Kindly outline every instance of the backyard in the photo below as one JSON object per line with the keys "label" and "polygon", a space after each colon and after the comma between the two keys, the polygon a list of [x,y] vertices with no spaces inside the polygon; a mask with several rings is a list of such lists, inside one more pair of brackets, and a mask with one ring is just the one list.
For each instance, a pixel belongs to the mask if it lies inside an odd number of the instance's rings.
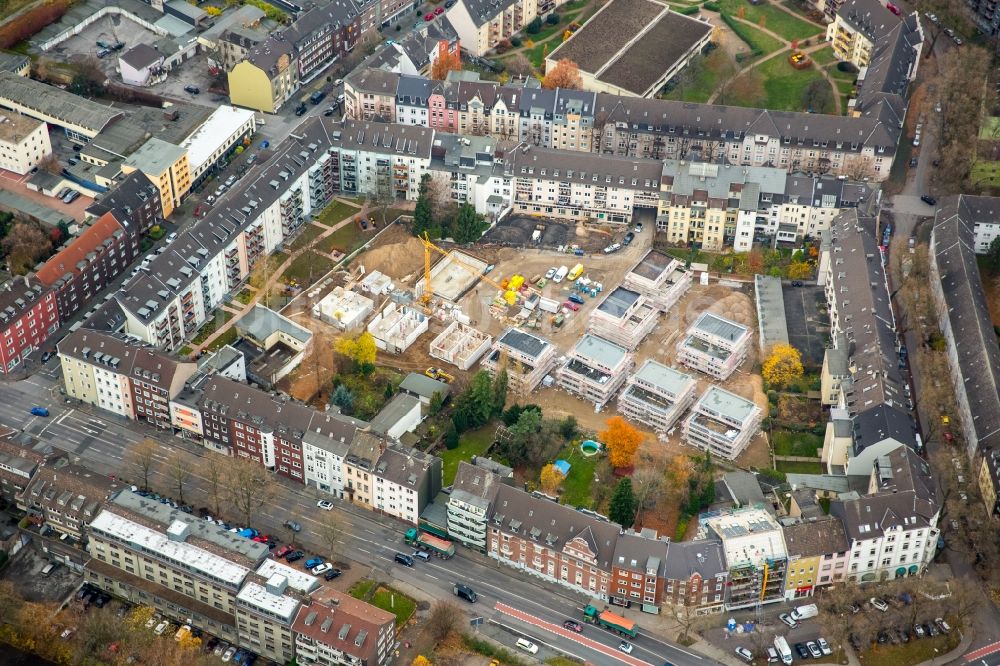
{"label": "backyard", "polygon": [[334,200],[334,202],[327,206],[314,220],[327,227],[333,226],[348,217],[357,214],[361,209],[338,200]]}
{"label": "backyard", "polygon": [[823,444],[823,437],[809,432],[798,432],[787,430],[776,430],[772,432],[771,436],[775,454],[781,456],[816,457]]}
{"label": "backyard", "polygon": [[796,16],[769,3],[752,4],[746,0],[720,0],[718,3],[723,14],[727,14],[761,26],[789,41],[802,40],[818,35],[823,32],[824,28]]}
{"label": "backyard", "polygon": [[220,327],[232,319],[234,315],[227,311],[218,308],[214,313],[212,317],[205,322],[192,340],[193,344],[198,345],[202,344],[206,340]]}
{"label": "backyard", "polygon": [[[800,111],[809,106],[805,99],[805,94],[811,83],[818,80],[823,82],[823,75],[813,67],[805,69],[794,69],[784,55],[778,55],[755,68],[756,74],[763,79],[763,87],[766,94],[765,107],[772,110]],[[740,106],[754,106],[754,100],[735,97],[730,101]]]}
{"label": "backyard", "polygon": [[371,578],[360,580],[349,588],[349,593],[352,597],[366,601],[379,608],[395,615],[395,622],[397,629],[403,626],[413,615],[416,609],[416,602],[408,596],[390,587],[382,585]]}
{"label": "backyard", "polygon": [[293,283],[300,287],[310,286],[316,280],[333,268],[334,262],[329,258],[310,249],[299,255],[291,264],[284,273],[282,277],[286,283]]}
{"label": "backyard", "polygon": [[309,246],[318,236],[326,231],[324,228],[313,224],[306,224],[291,243],[287,247],[292,251],[298,250]]}
{"label": "backyard", "polygon": [[459,445],[453,449],[443,449],[437,453],[443,460],[442,485],[447,486],[453,485],[460,461],[471,461],[472,457],[484,454],[493,442],[497,426],[493,423],[477,429],[464,432],[460,437]]}
{"label": "backyard", "polygon": [[361,245],[364,241],[360,230],[357,225],[351,223],[341,227],[319,241],[315,247],[316,250],[328,254],[335,250],[345,253],[349,253]]}
{"label": "backyard", "polygon": [[595,480],[595,472],[600,456],[585,456],[577,445],[570,444],[561,451],[557,459],[566,460],[571,466],[568,474],[561,484],[562,490],[560,497],[560,502],[573,507],[593,509],[594,499],[591,487]]}

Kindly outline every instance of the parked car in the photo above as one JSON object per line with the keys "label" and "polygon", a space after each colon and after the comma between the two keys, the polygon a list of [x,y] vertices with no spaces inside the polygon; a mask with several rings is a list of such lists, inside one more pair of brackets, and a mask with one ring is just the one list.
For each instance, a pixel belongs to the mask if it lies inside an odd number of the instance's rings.
{"label": "parked car", "polygon": [[184,85],[184,91],[192,95],[196,95],[200,94],[200,88],[196,86],[192,85]]}
{"label": "parked car", "polygon": [[307,110],[305,103],[300,103],[295,109],[295,116],[301,116],[305,114]]}
{"label": "parked car", "polygon": [[428,13],[424,15],[424,20],[427,22],[433,21],[435,17],[435,13]]}
{"label": "parked car", "polygon": [[779,615],[779,620],[791,628],[795,628],[798,624],[795,620],[791,618],[791,616],[785,613]]}
{"label": "parked car", "polygon": [[882,600],[876,597],[872,597],[870,600],[870,603],[873,607],[882,612],[888,612],[889,608],[888,604]]}
{"label": "parked car", "polygon": [[581,623],[574,620],[568,620],[563,621],[563,627],[572,631],[579,633],[583,631],[583,627]]}
{"label": "parked car", "polygon": [[302,527],[298,522],[294,521],[285,521],[284,526],[297,533],[301,531]]}
{"label": "parked car", "polygon": [[45,351],[41,356],[41,363],[45,363],[49,360],[54,356],[54,353],[50,351]]}
{"label": "parked car", "polygon": [[305,556],[303,552],[299,550],[295,550],[285,556],[285,560],[290,563],[300,560]]}
{"label": "parked car", "polygon": [[568,300],[569,300],[582,306],[585,302],[583,298],[577,294],[573,293],[568,296]]}
{"label": "parked car", "polygon": [[819,647],[816,642],[812,641],[807,641],[806,646],[812,658],[817,659],[822,657],[822,653]]}
{"label": "parked car", "polygon": [[154,634],[158,636],[163,635],[169,625],[169,623],[165,621],[161,621],[154,629]]}
{"label": "parked car", "polygon": [[641,223],[637,223],[633,230],[635,234],[640,234],[643,230],[643,224]]}
{"label": "parked car", "polygon": [[822,637],[817,637],[816,642],[823,655],[831,655],[833,652],[827,641]]}
{"label": "parked car", "polygon": [[545,280],[551,280],[555,274],[557,269],[554,267],[549,268],[544,275]]}
{"label": "parked car", "polygon": [[748,663],[753,663],[753,656],[752,652],[748,649],[744,647],[737,647],[734,651],[739,657]]}
{"label": "parked car", "polygon": [[921,195],[920,199],[925,203],[932,206],[936,204],[936,198],[932,196],[928,195]]}
{"label": "parked car", "polygon": [[575,311],[579,311],[580,307],[577,303],[568,300],[563,303],[563,307],[575,312]]}
{"label": "parked car", "polygon": [[47,408],[39,406],[34,406],[30,409],[30,413],[35,416],[45,417],[49,417],[49,411]]}
{"label": "parked car", "polygon": [[320,575],[325,573],[333,568],[331,564],[327,563],[322,563],[317,566],[311,568],[311,573],[316,576]]}
{"label": "parked car", "polygon": [[394,557],[394,561],[408,567],[413,567],[414,561],[412,557],[403,553],[396,553]]}
{"label": "parked car", "polygon": [[927,622],[924,626],[926,632],[930,637],[934,637],[939,636],[941,632],[937,626],[934,622]]}
{"label": "parked car", "polygon": [[801,659],[809,659],[810,655],[809,651],[806,647],[805,644],[800,642],[795,644],[794,648]]}
{"label": "parked car", "polygon": [[331,568],[333,569],[328,570],[324,575],[325,580],[329,581],[334,579],[342,575],[342,570],[335,568]]}
{"label": "parked car", "polygon": [[169,244],[173,242],[177,239],[178,235],[176,232],[173,232],[167,235],[165,240],[166,244]]}
{"label": "parked car", "polygon": [[304,567],[308,569],[312,569],[324,563],[322,558],[313,557],[308,559],[305,563]]}
{"label": "parked car", "polygon": [[277,549],[274,553],[276,557],[283,558],[290,553],[295,552],[291,545],[285,545]]}
{"label": "parked car", "polygon": [[237,648],[230,646],[223,654],[221,658],[224,663],[227,663],[231,661],[237,650]]}
{"label": "parked car", "polygon": [[632,232],[628,232],[624,237],[622,243],[625,247],[631,244],[635,237],[635,234]]}
{"label": "parked car", "polygon": [[333,509],[334,505],[331,501],[327,500],[319,500],[317,503],[317,507],[328,511]]}
{"label": "parked car", "polygon": [[538,646],[524,638],[519,638],[516,642],[516,646],[520,649],[531,654],[536,654],[538,651]]}
{"label": "parked car", "polygon": [[921,624],[918,623],[913,625],[913,631],[917,638],[922,638],[926,636],[926,632],[924,628]]}
{"label": "parked car", "polygon": [[935,623],[943,633],[950,633],[951,629],[950,625],[942,618],[936,618],[934,621]]}

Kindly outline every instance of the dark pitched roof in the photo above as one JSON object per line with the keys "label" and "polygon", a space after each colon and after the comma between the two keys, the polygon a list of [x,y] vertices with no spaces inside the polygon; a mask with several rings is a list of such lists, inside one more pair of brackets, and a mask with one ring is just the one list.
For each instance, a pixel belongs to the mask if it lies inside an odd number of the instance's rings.
{"label": "dark pitched roof", "polygon": [[93,203],[86,211],[88,215],[99,217],[109,212],[113,213],[118,221],[128,230],[132,224],[131,217],[135,211],[147,205],[152,205],[159,210],[159,191],[142,172],[136,171],[127,175],[107,193]]}
{"label": "dark pitched roof", "polygon": [[154,64],[165,56],[149,45],[140,43],[130,49],[121,55],[120,59],[134,69],[140,70]]}
{"label": "dark pitched roof", "polygon": [[790,556],[809,557],[846,552],[849,548],[849,544],[843,523],[837,518],[828,517],[818,520],[808,521],[783,527],[787,553]]}
{"label": "dark pitched roof", "polygon": [[175,374],[183,367],[192,372],[196,367],[195,363],[184,362],[131,337],[85,328],[81,328],[69,334],[58,343],[57,347],[59,354],[69,356],[93,365],[101,366],[128,377],[133,381],[138,380],[167,391],[171,388]]}
{"label": "dark pitched roof", "polygon": [[613,563],[614,567],[637,572],[655,572],[657,576],[662,577],[666,569],[669,541],[656,538],[656,532],[648,533],[644,530],[642,534],[631,533],[627,532],[619,536],[614,550]]}
{"label": "dark pitched roof", "polygon": [[688,580],[697,573],[702,579],[714,578],[725,574],[728,570],[726,566],[723,546],[720,540],[714,539],[699,539],[694,541],[678,542],[670,542],[668,549],[664,577],[671,580]]}
{"label": "dark pitched roof", "polygon": [[854,455],[858,455],[862,451],[868,447],[890,438],[912,448],[916,449],[916,426],[911,416],[905,411],[887,404],[879,404],[871,408],[866,409],[853,417],[853,445]]}

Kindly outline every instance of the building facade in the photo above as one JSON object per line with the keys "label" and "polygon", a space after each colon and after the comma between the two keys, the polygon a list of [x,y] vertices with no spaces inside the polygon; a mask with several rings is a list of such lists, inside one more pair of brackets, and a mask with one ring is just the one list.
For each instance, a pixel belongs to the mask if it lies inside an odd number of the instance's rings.
{"label": "building facade", "polygon": [[43,160],[53,153],[46,123],[39,120],[13,113],[5,112],[0,123],[0,168],[22,175],[27,174]]}

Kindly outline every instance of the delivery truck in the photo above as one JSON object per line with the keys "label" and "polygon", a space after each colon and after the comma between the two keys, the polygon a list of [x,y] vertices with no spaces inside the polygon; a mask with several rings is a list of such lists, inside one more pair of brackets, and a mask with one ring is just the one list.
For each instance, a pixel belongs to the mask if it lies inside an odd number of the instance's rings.
{"label": "delivery truck", "polygon": [[455,548],[453,544],[446,540],[428,533],[420,531],[415,528],[409,528],[405,534],[404,541],[410,545],[434,555],[445,559],[449,559],[455,555]]}
{"label": "delivery truck", "polygon": [[793,663],[793,659],[791,650],[785,637],[781,636],[775,636],[774,641],[774,646],[783,664],[790,665]]}

